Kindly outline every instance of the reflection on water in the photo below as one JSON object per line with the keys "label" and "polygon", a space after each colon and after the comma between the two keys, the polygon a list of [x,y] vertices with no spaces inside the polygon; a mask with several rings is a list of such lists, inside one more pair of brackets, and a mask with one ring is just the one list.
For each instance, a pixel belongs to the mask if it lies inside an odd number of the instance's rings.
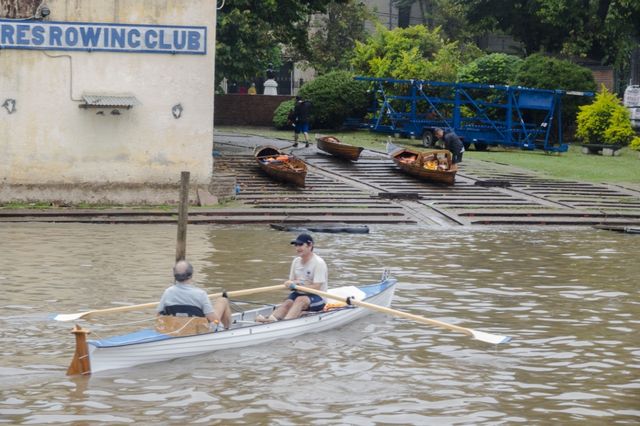
{"label": "reflection on water", "polygon": [[[327,260],[333,285],[373,283],[387,265],[399,282],[393,308],[485,331],[514,336],[510,344],[496,348],[458,334],[376,314],[339,330],[264,345],[81,378],[67,378],[65,373],[73,347],[70,324],[50,321],[52,313],[67,313],[156,300],[171,281],[171,269],[175,248],[175,226],[151,226],[23,224],[0,227],[0,284],[5,295],[0,303],[0,422],[15,424],[126,423],[155,421],[159,423],[342,424],[547,424],[551,423],[640,424],[640,341],[637,336],[640,307],[636,282],[640,267],[635,261],[640,245],[639,236],[582,229],[529,229],[437,230],[412,227],[374,227],[369,235],[316,234],[317,252]],[[188,256],[196,268],[196,279],[208,292],[271,285],[285,279],[294,250],[288,244],[293,235],[260,227],[190,226],[188,233]],[[144,325],[154,311],[100,317],[83,323],[99,336]],[[254,295],[250,300],[276,302],[285,294]]]}

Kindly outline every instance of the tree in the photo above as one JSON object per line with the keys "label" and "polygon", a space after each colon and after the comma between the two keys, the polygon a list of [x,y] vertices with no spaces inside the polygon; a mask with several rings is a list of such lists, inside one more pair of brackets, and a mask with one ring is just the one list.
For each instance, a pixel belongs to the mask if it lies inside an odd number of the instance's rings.
{"label": "tree", "polygon": [[535,88],[572,90],[583,91],[595,91],[597,87],[592,74],[590,70],[569,61],[546,56],[541,54],[535,54],[527,57],[518,67],[518,71],[513,80],[514,84]]}
{"label": "tree", "polygon": [[540,8],[538,15],[543,23],[559,30],[562,35],[562,46],[561,53],[582,56],[598,60],[605,64],[621,65],[628,60],[628,56],[640,36],[640,3],[636,0],[540,0]]}
{"label": "tree", "polygon": [[368,34],[365,25],[365,21],[374,19],[373,15],[361,1],[349,0],[345,5],[333,0],[327,7],[327,12],[317,20],[318,25],[316,30],[311,32],[308,62],[319,74],[342,69],[349,69],[350,62],[353,56],[356,41],[365,41]]}
{"label": "tree", "polygon": [[461,45],[457,42],[450,42],[444,39],[440,27],[430,30],[422,25],[418,25],[405,28],[397,28],[390,31],[379,25],[375,34],[364,43],[356,42],[355,55],[352,63],[355,72],[361,75],[376,77],[389,77],[401,79],[417,78],[426,80],[455,81],[458,69],[463,64],[479,56],[481,52],[474,45]]}
{"label": "tree", "polygon": [[282,52],[284,48],[290,47],[307,56],[309,50],[308,39],[308,25],[312,14],[325,12],[329,0],[236,0],[227,2],[217,15],[216,66],[216,82],[225,77],[232,80],[244,80],[263,73],[270,62],[276,66],[281,63]]}
{"label": "tree", "polygon": [[455,0],[466,12],[466,18],[479,30],[491,31],[502,30],[524,43],[528,53],[538,52],[542,49],[551,52],[590,58],[605,64],[621,67],[627,62],[630,51],[640,36],[640,2],[635,0]]}

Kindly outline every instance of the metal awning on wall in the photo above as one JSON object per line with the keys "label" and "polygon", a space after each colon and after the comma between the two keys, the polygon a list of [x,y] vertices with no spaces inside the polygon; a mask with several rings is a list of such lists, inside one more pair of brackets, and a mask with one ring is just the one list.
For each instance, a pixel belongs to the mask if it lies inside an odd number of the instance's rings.
{"label": "metal awning on wall", "polygon": [[78,106],[81,108],[118,108],[129,109],[136,105],[141,104],[133,94],[113,95],[83,94],[82,97],[83,103]]}

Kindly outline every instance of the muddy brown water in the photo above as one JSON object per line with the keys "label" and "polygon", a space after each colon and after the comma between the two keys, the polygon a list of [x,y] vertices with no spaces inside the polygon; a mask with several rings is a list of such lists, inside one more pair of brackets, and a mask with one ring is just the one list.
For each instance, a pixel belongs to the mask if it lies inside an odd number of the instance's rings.
{"label": "muddy brown water", "polygon": [[[175,251],[176,226],[152,225],[19,224],[0,226],[0,283],[3,294],[0,304],[0,424],[267,424],[271,425],[478,424],[640,424],[640,303],[638,291],[640,236],[581,228],[481,229],[460,228],[441,230],[411,226],[373,226],[369,235],[316,234],[317,252],[327,260],[333,285],[363,284],[376,281],[386,265],[398,280],[393,308],[480,330],[513,336],[513,342],[495,347],[452,332],[376,314],[337,330],[246,348],[97,374],[89,378],[68,378],[65,373],[73,349],[72,324],[51,321],[52,315],[156,300],[171,281],[171,266]],[[195,279],[209,292],[276,284],[284,279],[294,252],[288,243],[294,234],[271,230],[263,226],[191,226],[188,231],[188,255],[196,269]],[[152,315],[151,311],[96,318],[82,323],[100,337],[142,326]],[[244,300],[276,302],[285,294],[268,294]]]}

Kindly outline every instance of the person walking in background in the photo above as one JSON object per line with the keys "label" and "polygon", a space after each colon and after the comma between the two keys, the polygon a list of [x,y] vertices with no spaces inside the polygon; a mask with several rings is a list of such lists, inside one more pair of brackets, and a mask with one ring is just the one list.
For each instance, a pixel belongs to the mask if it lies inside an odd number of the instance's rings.
{"label": "person walking in background", "polygon": [[294,133],[294,142],[293,146],[297,148],[298,144],[299,134],[303,133],[305,144],[305,148],[309,146],[308,132],[309,130],[309,120],[312,106],[310,101],[304,100],[299,96],[297,95],[292,117],[294,126],[295,124]]}

